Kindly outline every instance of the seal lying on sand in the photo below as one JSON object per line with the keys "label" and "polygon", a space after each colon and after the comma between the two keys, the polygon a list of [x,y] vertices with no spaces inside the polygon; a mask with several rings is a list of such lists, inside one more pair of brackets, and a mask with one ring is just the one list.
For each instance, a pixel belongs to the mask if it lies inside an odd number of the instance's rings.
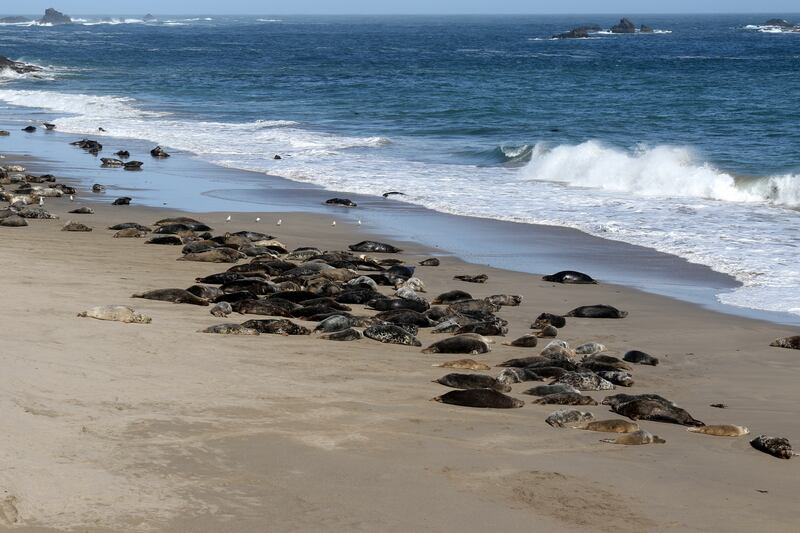
{"label": "seal lying on sand", "polygon": [[547,325],[551,325],[557,328],[561,328],[565,327],[566,323],[565,318],[561,316],[548,313],[541,313],[537,318],[533,324],[531,325],[531,329],[541,329],[547,326]]}
{"label": "seal lying on sand", "polygon": [[73,214],[94,214],[94,210],[92,208],[86,207],[80,207],[69,211],[68,213]]}
{"label": "seal lying on sand", "polygon": [[790,442],[786,438],[778,437],[772,437],[765,435],[760,435],[751,441],[750,443],[753,448],[781,459],[791,459],[792,456],[797,454],[793,452]]}
{"label": "seal lying on sand", "polygon": [[477,283],[481,284],[486,282],[488,280],[488,276],[485,274],[481,274],[477,275],[458,275],[454,276],[454,279],[466,282],[473,283]]}
{"label": "seal lying on sand", "polygon": [[574,309],[564,315],[566,317],[595,318],[604,318],[617,319],[626,317],[629,314],[625,311],[621,311],[611,306],[603,304],[596,304],[598,305],[582,306]]}
{"label": "seal lying on sand", "polygon": [[613,411],[634,420],[648,420],[690,426],[704,426],[704,423],[695,419],[685,410],[676,406],[673,404],[654,399],[635,399],[611,408]]}
{"label": "seal lying on sand", "polygon": [[347,329],[338,331],[320,336],[320,338],[328,340],[337,341],[351,341],[358,340],[362,338],[362,334],[357,330],[353,328],[349,328]]}
{"label": "seal lying on sand", "polygon": [[644,352],[636,350],[630,350],[624,354],[623,359],[625,361],[638,364],[656,366],[659,364],[659,359]]}
{"label": "seal lying on sand", "polygon": [[132,295],[132,298],[140,298],[153,300],[166,301],[176,303],[183,303],[204,306],[210,305],[207,300],[200,298],[189,292],[183,289],[171,288],[167,289],[159,289]]}
{"label": "seal lying on sand", "polygon": [[572,426],[575,424],[584,424],[594,420],[594,415],[589,412],[584,412],[576,410],[560,410],[552,413],[545,419],[545,422],[552,427],[559,428],[563,428]]}
{"label": "seal lying on sand", "polygon": [[607,419],[609,420],[593,421],[586,424],[572,426],[572,428],[598,432],[619,433],[631,433],[641,430],[637,423],[619,419]]}
{"label": "seal lying on sand", "polygon": [[451,304],[471,300],[473,299],[471,295],[464,291],[454,290],[443,293],[439,295],[434,299],[432,303],[437,305],[440,304]]}
{"label": "seal lying on sand", "polygon": [[778,347],[792,349],[800,349],[800,336],[791,336],[777,339],[769,345],[773,347]]}
{"label": "seal lying on sand", "polygon": [[580,391],[571,385],[562,383],[555,383],[548,385],[542,385],[531,388],[522,392],[524,394],[542,397],[553,394],[568,393],[579,393]]}
{"label": "seal lying on sand", "polygon": [[220,247],[211,250],[194,253],[189,253],[177,259],[179,261],[189,261],[213,263],[235,263],[246,256],[244,254],[231,248],[224,247]]}
{"label": "seal lying on sand", "polygon": [[479,362],[472,359],[458,359],[460,360],[449,361],[432,365],[434,367],[458,369],[464,370],[485,371],[489,370],[492,368],[484,363]]}
{"label": "seal lying on sand", "polygon": [[232,323],[230,324],[223,324],[211,326],[199,332],[204,333],[234,335],[245,335],[254,336],[259,335],[259,332],[254,329],[248,328],[238,324]]}
{"label": "seal lying on sand", "polygon": [[615,385],[592,372],[568,372],[555,380],[553,384],[559,384],[569,385],[581,391],[588,391],[611,390],[617,389]]}
{"label": "seal lying on sand", "polygon": [[61,229],[61,231],[78,232],[91,232],[92,228],[84,224],[75,222],[67,222]]}
{"label": "seal lying on sand", "polygon": [[227,302],[219,302],[214,305],[210,310],[210,314],[217,317],[226,317],[233,312],[231,305]]}
{"label": "seal lying on sand", "polygon": [[78,314],[77,317],[85,317],[94,318],[99,320],[114,321],[126,323],[133,323],[148,324],[152,322],[151,318],[136,312],[133,308],[126,306],[117,306],[111,305],[109,306],[96,306]]}
{"label": "seal lying on sand", "polygon": [[440,265],[440,260],[437,258],[428,258],[430,259],[423,260],[418,263],[422,266],[431,266],[435,267]]}
{"label": "seal lying on sand", "polygon": [[379,253],[398,253],[403,250],[389,244],[366,240],[349,246],[349,249],[353,251]]}
{"label": "seal lying on sand", "polygon": [[427,348],[423,350],[423,353],[471,354],[481,354],[490,352],[490,347],[486,342],[467,335],[460,335],[453,337],[447,338],[436,342],[432,344]]}
{"label": "seal lying on sand", "polygon": [[574,271],[561,271],[555,274],[543,276],[544,281],[568,284],[597,284],[597,281],[586,274]]}
{"label": "seal lying on sand", "polygon": [[544,396],[532,402],[535,404],[544,404],[567,405],[598,405],[596,401],[591,397],[582,395],[578,393],[557,393]]}
{"label": "seal lying on sand", "polygon": [[469,389],[484,388],[496,390],[502,392],[511,392],[511,387],[506,384],[500,382],[491,376],[480,374],[472,374],[450,373],[432,382],[458,389]]}
{"label": "seal lying on sand", "polygon": [[310,335],[311,331],[307,328],[291,321],[287,319],[256,319],[245,321],[242,325],[248,328],[254,329],[260,333],[267,334],[273,334],[287,336],[297,336]]}
{"label": "seal lying on sand", "polygon": [[523,401],[506,395],[500,392],[490,389],[470,389],[466,390],[455,390],[432,399],[432,401],[453,405],[481,408],[494,408],[499,409],[520,408],[524,405]]}
{"label": "seal lying on sand", "polygon": [[538,337],[532,334],[528,334],[508,343],[504,343],[504,345],[519,347],[536,347],[538,343]]}
{"label": "seal lying on sand", "polygon": [[133,228],[126,228],[128,229],[123,229],[116,232],[113,236],[115,238],[144,238],[147,234],[140,230]]}
{"label": "seal lying on sand", "polygon": [[665,443],[665,440],[644,430],[640,430],[632,433],[624,434],[614,439],[602,439],[601,442],[625,445],[635,445],[658,444]]}
{"label": "seal lying on sand", "polygon": [[729,425],[726,424],[722,425],[712,425],[697,427],[691,427],[687,428],[687,431],[695,433],[699,433],[707,435],[731,437],[737,437],[749,434],[749,430],[747,427],[735,425]]}
{"label": "seal lying on sand", "polygon": [[368,327],[364,331],[364,336],[371,339],[384,343],[392,344],[396,344],[421,347],[422,343],[406,329],[400,326],[392,324],[380,324]]}

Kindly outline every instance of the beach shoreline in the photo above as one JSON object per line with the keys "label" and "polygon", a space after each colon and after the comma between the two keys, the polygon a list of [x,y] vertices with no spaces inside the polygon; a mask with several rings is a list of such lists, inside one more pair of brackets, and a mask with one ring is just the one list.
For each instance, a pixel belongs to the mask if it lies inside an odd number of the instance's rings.
{"label": "beach shoreline", "polygon": [[[130,298],[142,290],[193,285],[196,277],[226,270],[229,265],[177,261],[181,247],[146,245],[142,239],[114,239],[108,225],[130,221],[148,224],[168,216],[192,215],[214,227],[214,234],[243,230],[269,232],[291,249],[306,245],[337,251],[366,238],[383,238],[368,224],[355,224],[358,211],[270,212],[286,223],[255,222],[254,213],[233,210],[195,213],[163,207],[109,205],[124,189],[111,189],[98,201],[80,180],[76,200],[47,198],[45,205],[59,220],[31,220],[26,228],[0,228],[0,261],[8,304],[0,308],[0,320],[12,333],[5,341],[0,399],[9,420],[0,451],[5,468],[0,475],[5,525],[20,531],[263,531],[266,522],[272,531],[471,531],[492,526],[507,531],[530,531],[530,525],[562,531],[751,531],[796,529],[794,460],[787,463],[752,450],[746,437],[733,439],[689,434],[680,426],[643,421],[640,425],[667,440],[666,445],[624,447],[598,442],[605,434],[548,427],[543,418],[562,406],[535,406],[520,392],[537,383],[514,384],[512,396],[526,401],[524,408],[505,411],[470,409],[429,402],[448,390],[432,381],[448,372],[430,365],[460,356],[427,355],[417,348],[370,341],[338,342],[309,337],[208,335],[197,331],[222,322],[242,322],[252,316],[212,317],[206,307]],[[490,353],[474,357],[494,366],[507,359],[540,352],[501,344],[529,332],[531,323],[540,312],[563,313],[579,305],[606,303],[630,313],[622,320],[569,319],[559,338],[575,346],[588,341],[602,342],[614,356],[636,348],[660,357],[659,367],[635,366],[635,386],[617,392],[655,392],[672,399],[705,423],[737,423],[763,433],[800,440],[800,424],[793,415],[798,397],[796,351],[768,347],[773,338],[793,334],[793,327],[708,310],[694,304],[612,284],[570,286],[545,282],[538,276],[469,263],[433,247],[392,239],[404,252],[397,257],[410,264],[436,253],[442,265],[416,268],[431,297],[454,288],[482,297],[502,293],[523,295],[521,307],[505,307],[497,314],[510,322],[508,337],[497,337]],[[91,305],[126,304],[153,318],[152,324],[123,324],[76,317]],[[70,174],[52,155],[24,162],[38,173]],[[453,275],[483,273],[490,277],[484,285],[455,281]],[[68,219],[91,225],[92,233],[60,232]],[[614,417],[605,406],[585,407],[599,419]],[[67,214],[78,205],[92,206],[94,215]],[[423,347],[442,337],[421,329]],[[600,401],[605,392],[588,393]]]}

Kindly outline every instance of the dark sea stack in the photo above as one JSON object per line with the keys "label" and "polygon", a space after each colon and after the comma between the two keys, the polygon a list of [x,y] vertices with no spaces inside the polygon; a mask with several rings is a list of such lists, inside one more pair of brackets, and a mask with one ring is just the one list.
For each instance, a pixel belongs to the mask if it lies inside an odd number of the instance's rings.
{"label": "dark sea stack", "polygon": [[785,28],[789,28],[794,27],[794,23],[788,21],[784,19],[774,18],[767,20],[764,24],[764,26],[773,26]]}
{"label": "dark sea stack", "polygon": [[5,17],[0,18],[0,23],[5,24],[14,24],[31,22],[31,20],[25,17],[19,16],[11,16]]}
{"label": "dark sea stack", "polygon": [[635,33],[636,29],[632,21],[627,18],[622,18],[619,23],[611,27],[610,30],[612,33],[625,34]]}
{"label": "dark sea stack", "polygon": [[39,22],[42,24],[51,24],[55,25],[68,24],[72,23],[72,19],[68,16],[52,8],[47,8],[44,15]]}
{"label": "dark sea stack", "polygon": [[640,33],[653,33],[654,31],[655,30],[651,27],[644,24],[643,23],[640,27]]}
{"label": "dark sea stack", "polygon": [[576,28],[566,32],[552,36],[557,39],[577,39],[590,38],[587,30],[580,28]]}
{"label": "dark sea stack", "polygon": [[8,69],[19,74],[23,74],[41,71],[42,69],[34,65],[30,65],[25,63],[14,61],[4,56],[0,56],[0,70]]}
{"label": "dark sea stack", "polygon": [[143,18],[144,21],[147,22],[151,22],[156,20],[156,17],[151,14],[147,13]]}

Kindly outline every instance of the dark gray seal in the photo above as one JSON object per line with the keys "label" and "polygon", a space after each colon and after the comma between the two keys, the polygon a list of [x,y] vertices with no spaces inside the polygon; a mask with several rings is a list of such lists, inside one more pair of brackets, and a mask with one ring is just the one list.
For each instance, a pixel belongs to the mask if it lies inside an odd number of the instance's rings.
{"label": "dark gray seal", "polygon": [[183,239],[176,235],[155,235],[149,239],[145,242],[146,244],[163,245],[183,245]]}
{"label": "dark gray seal", "polygon": [[24,227],[29,225],[26,219],[17,215],[11,215],[0,220],[0,226],[7,227]]}
{"label": "dark gray seal", "polygon": [[623,359],[625,361],[637,364],[656,366],[659,364],[659,359],[644,352],[636,350],[630,350],[624,354]]}
{"label": "dark gray seal", "polygon": [[501,409],[520,408],[524,406],[523,401],[506,395],[500,392],[490,389],[470,389],[466,390],[455,390],[432,399],[432,401],[453,405],[480,408],[492,408]]}
{"label": "dark gray seal", "polygon": [[157,158],[166,158],[170,157],[170,154],[163,150],[163,148],[159,146],[157,146],[151,150],[150,153],[152,157]]}
{"label": "dark gray seal", "polygon": [[357,203],[356,203],[349,199],[343,198],[332,198],[323,202],[327,205],[332,205],[351,208],[357,207]]}
{"label": "dark gray seal", "polygon": [[68,213],[73,214],[94,214],[94,210],[92,208],[86,207],[80,207],[69,211]]}
{"label": "dark gray seal", "polygon": [[540,385],[524,391],[523,390],[522,394],[537,396],[542,397],[554,394],[569,393],[579,393],[580,391],[570,385],[562,383],[556,383],[549,385]]}
{"label": "dark gray seal", "polygon": [[471,336],[462,335],[444,339],[434,343],[422,351],[425,353],[464,354],[480,354],[487,353],[491,350],[489,346],[486,342]]}
{"label": "dark gray seal", "polygon": [[528,334],[514,340],[509,343],[506,343],[507,345],[517,347],[536,347],[538,343],[538,338],[536,335]]}
{"label": "dark gray seal", "polygon": [[442,385],[458,389],[473,389],[484,388],[496,390],[500,392],[511,392],[511,387],[506,384],[499,381],[491,376],[480,374],[451,373],[433,381]]}
{"label": "dark gray seal", "polygon": [[579,393],[557,393],[544,396],[531,402],[535,404],[552,405],[598,405],[596,401],[591,397],[582,395]]}
{"label": "dark gray seal", "polygon": [[781,459],[790,459],[795,454],[788,439],[780,437],[772,437],[765,435],[759,435],[750,442],[752,447],[760,451]]}
{"label": "dark gray seal", "polygon": [[533,324],[532,323],[531,329],[541,329],[549,325],[551,325],[559,329],[565,327],[566,321],[564,317],[556,315],[549,313],[541,313],[537,318]]}
{"label": "dark gray seal", "polygon": [[440,260],[437,258],[431,258],[420,261],[419,264],[422,266],[434,266],[432,267],[440,266]]}
{"label": "dark gray seal", "polygon": [[264,334],[273,334],[287,336],[297,336],[310,335],[311,331],[307,328],[291,321],[287,319],[265,319],[261,320],[248,320],[241,325]]}
{"label": "dark gray seal", "polygon": [[118,206],[123,205],[130,205],[132,198],[128,197],[119,197],[112,202],[112,205]]}
{"label": "dark gray seal", "polygon": [[349,246],[349,249],[353,251],[377,253],[400,253],[402,250],[392,245],[375,241],[366,240]]}
{"label": "dark gray seal", "polygon": [[166,289],[159,289],[136,294],[132,295],[132,298],[140,298],[154,300],[166,301],[176,303],[183,303],[204,306],[208,306],[209,302],[183,289],[171,288]]}
{"label": "dark gray seal", "polygon": [[70,221],[65,224],[61,229],[61,231],[76,232],[91,232],[92,228],[84,224],[76,222],[72,222]]}
{"label": "dark gray seal", "polygon": [[351,341],[358,340],[362,338],[362,334],[357,330],[353,328],[349,328],[344,330],[338,331],[328,334],[323,335],[320,337],[327,340],[338,341]]}
{"label": "dark gray seal", "polygon": [[596,304],[598,305],[582,306],[574,309],[564,315],[566,317],[593,318],[618,319],[626,317],[629,313],[617,309],[612,306],[603,304]]}
{"label": "dark gray seal", "polygon": [[635,399],[611,408],[614,412],[627,417],[633,420],[648,420],[675,424],[687,426],[702,426],[706,424],[694,418],[685,410],[676,406],[673,404],[654,399]]}
{"label": "dark gray seal", "polygon": [[488,275],[484,274],[479,274],[477,275],[458,275],[454,276],[454,279],[470,283],[484,284],[488,279]]}
{"label": "dark gray seal", "polygon": [[584,424],[593,421],[594,417],[592,413],[575,410],[560,410],[552,413],[545,419],[546,423],[552,427],[559,428],[571,427],[577,424]]}
{"label": "dark gray seal", "polygon": [[566,284],[597,284],[597,281],[592,278],[588,275],[577,271],[561,271],[555,274],[543,276],[544,281]]}
{"label": "dark gray seal", "polygon": [[465,291],[457,290],[452,290],[439,295],[433,300],[432,304],[451,304],[465,301],[473,299],[471,295]]}

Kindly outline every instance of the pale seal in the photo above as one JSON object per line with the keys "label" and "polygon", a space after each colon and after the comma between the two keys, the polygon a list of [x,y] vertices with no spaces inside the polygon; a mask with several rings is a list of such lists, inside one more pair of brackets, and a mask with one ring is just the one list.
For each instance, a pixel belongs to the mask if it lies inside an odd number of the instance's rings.
{"label": "pale seal", "polygon": [[432,365],[433,367],[448,368],[465,370],[484,371],[489,370],[492,368],[484,363],[479,362],[472,359],[458,359],[460,360],[449,361]]}
{"label": "pale seal", "polygon": [[800,336],[791,336],[777,339],[770,343],[770,347],[778,347],[792,349],[800,349]]}
{"label": "pale seal", "polygon": [[404,328],[394,324],[379,324],[368,327],[364,331],[364,336],[383,343],[404,345],[420,347],[422,344],[414,335]]}
{"label": "pale seal", "polygon": [[736,425],[722,424],[724,425],[710,425],[698,427],[691,427],[687,428],[687,431],[695,433],[699,433],[707,435],[730,437],[738,437],[746,435],[750,433],[749,429],[747,427]]}
{"label": "pale seal", "polygon": [[118,305],[111,305],[107,306],[96,306],[80,313],[76,316],[85,317],[108,321],[114,321],[126,323],[133,323],[148,324],[152,322],[151,318],[142,314],[138,313],[131,307]]}
{"label": "pale seal", "polygon": [[533,401],[534,404],[576,405],[598,405],[596,401],[591,397],[582,395],[579,393],[556,393],[545,396]]}
{"label": "pale seal", "polygon": [[618,433],[631,433],[641,430],[637,423],[619,419],[607,419],[609,420],[592,421],[586,424],[573,426],[576,429],[580,429],[597,432]]}
{"label": "pale seal", "polygon": [[658,444],[665,443],[665,440],[644,430],[640,430],[632,433],[623,434],[615,439],[602,439],[601,442],[625,445],[637,445]]}

